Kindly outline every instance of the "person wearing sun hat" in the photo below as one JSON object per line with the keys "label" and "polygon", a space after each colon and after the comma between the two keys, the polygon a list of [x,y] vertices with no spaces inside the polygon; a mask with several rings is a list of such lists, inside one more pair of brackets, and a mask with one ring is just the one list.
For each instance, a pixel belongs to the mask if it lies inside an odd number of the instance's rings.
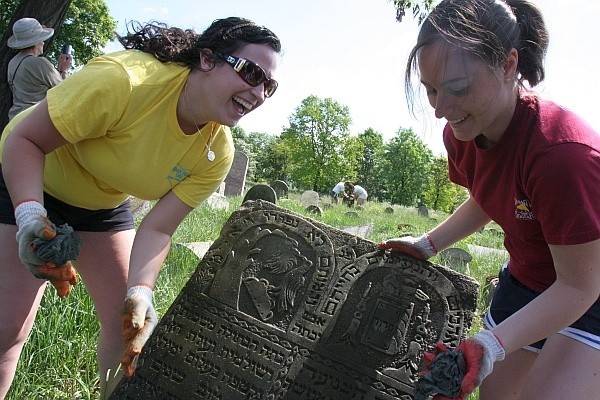
{"label": "person wearing sun hat", "polygon": [[9,111],[9,120],[20,112],[45,98],[47,90],[55,86],[67,77],[68,71],[72,64],[72,57],[67,54],[61,54],[59,58],[59,66],[58,71],[47,58],[41,57],[44,47],[44,42],[54,35],[54,29],[45,27],[33,18],[22,18],[13,23],[13,34],[7,41],[8,46],[19,51],[10,61],[8,65],[7,80],[13,94],[13,104]]}

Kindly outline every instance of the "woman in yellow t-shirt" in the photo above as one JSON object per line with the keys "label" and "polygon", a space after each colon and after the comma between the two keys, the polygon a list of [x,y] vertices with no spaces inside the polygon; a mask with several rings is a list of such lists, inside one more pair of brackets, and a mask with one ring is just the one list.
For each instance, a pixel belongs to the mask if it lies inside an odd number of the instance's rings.
{"label": "woman in yellow t-shirt", "polygon": [[[98,349],[102,394],[109,394],[119,380],[118,375],[106,381],[107,372],[117,370],[121,361],[125,375],[134,374],[135,359],[157,322],[153,304],[153,290],[161,266],[169,250],[171,236],[186,215],[218,188],[230,169],[234,152],[230,127],[273,95],[277,87],[274,77],[281,50],[280,41],[273,32],[246,19],[232,17],[214,21],[202,34],[158,24],[132,25],[134,31],[118,38],[126,50],[96,58],[67,80],[48,91],[47,98],[14,118],[4,130],[0,146],[0,331],[0,398],[4,398],[12,381],[20,353],[30,331],[48,279],[61,296],[66,296],[77,277],[70,262],[49,266],[30,250],[30,244],[48,227],[71,227],[83,242],[74,263],[93,300],[101,325]],[[135,231],[128,199],[130,195],[143,199],[158,200]],[[122,330],[121,309],[126,323]],[[132,328],[139,322],[142,329]]]}

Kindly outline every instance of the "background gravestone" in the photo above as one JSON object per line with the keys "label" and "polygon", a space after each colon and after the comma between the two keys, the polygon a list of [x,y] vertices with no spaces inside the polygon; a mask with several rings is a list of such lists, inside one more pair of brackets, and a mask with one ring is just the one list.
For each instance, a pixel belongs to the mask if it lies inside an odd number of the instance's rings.
{"label": "background gravestone", "polygon": [[228,209],[229,207],[229,201],[224,195],[217,193],[219,192],[214,192],[205,200],[206,204],[207,204],[213,209]]}
{"label": "background gravestone", "polygon": [[305,191],[301,194],[300,203],[305,207],[307,207],[313,205],[318,206],[320,201],[319,195],[316,191],[310,190],[306,191]]}
{"label": "background gravestone", "polygon": [[322,216],[323,212],[323,211],[319,206],[315,205],[308,205],[305,210],[310,213],[314,214],[318,216]]}
{"label": "background gravestone", "polygon": [[224,196],[241,196],[245,191],[245,183],[248,166],[248,156],[244,153],[240,151],[235,151],[234,158],[231,169],[225,179]]}
{"label": "background gravestone", "polygon": [[467,251],[460,248],[451,247],[443,250],[439,253],[440,258],[445,265],[459,272],[468,274],[470,270],[469,264],[472,260],[472,256]]}
{"label": "background gravestone", "polygon": [[258,184],[251,187],[245,195],[241,203],[243,203],[249,200],[263,200],[268,201],[274,204],[278,203],[277,202],[277,197],[275,192],[272,187],[267,185],[262,184]]}
{"label": "background gravestone", "polygon": [[281,180],[274,180],[270,185],[274,190],[276,194],[278,199],[286,198],[288,197],[289,187],[286,182],[285,182]]}
{"label": "background gravestone", "polygon": [[344,227],[341,229],[345,232],[350,233],[353,235],[358,236],[363,238],[367,238],[373,230],[374,225],[371,223],[368,224],[356,226]]}
{"label": "background gravestone", "polygon": [[233,213],[183,289],[158,324],[140,355],[135,376],[121,380],[110,399],[179,399],[183,400],[206,399],[240,400],[252,399],[411,400],[423,351],[431,351],[437,340],[454,347],[465,338],[472,323],[477,301],[478,285],[473,279],[444,267],[404,255],[377,250],[376,244],[296,214],[268,202],[258,200],[245,203]]}
{"label": "background gravestone", "polygon": [[143,200],[134,196],[130,196],[128,200],[130,201],[130,207],[134,220],[143,217],[152,207],[151,202],[147,200]]}

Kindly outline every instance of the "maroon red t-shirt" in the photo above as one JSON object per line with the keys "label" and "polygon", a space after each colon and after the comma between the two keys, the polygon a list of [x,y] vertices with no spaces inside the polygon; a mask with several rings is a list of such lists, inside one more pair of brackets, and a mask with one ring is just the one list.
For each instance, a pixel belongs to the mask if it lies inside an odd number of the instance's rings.
{"label": "maroon red t-shirt", "polygon": [[542,100],[523,92],[518,101],[513,118],[501,140],[490,149],[484,150],[477,147],[473,141],[463,142],[455,138],[449,125],[444,128],[444,141],[448,154],[450,180],[467,188],[476,202],[489,217],[501,226],[505,233],[505,246],[510,255],[509,271],[516,279],[536,291],[543,291],[555,281],[556,275],[548,245],[569,245],[585,243],[600,238],[600,135],[575,114],[553,102]]}

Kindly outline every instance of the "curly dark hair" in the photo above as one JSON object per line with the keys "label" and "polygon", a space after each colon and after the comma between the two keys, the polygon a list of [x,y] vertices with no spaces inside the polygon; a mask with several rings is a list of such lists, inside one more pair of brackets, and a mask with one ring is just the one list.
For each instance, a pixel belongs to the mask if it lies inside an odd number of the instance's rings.
{"label": "curly dark hair", "polygon": [[[136,49],[153,55],[162,62],[173,62],[188,66],[193,69],[199,68],[199,54],[207,48],[213,52],[232,53],[248,44],[263,44],[268,45],[279,54],[281,50],[281,44],[279,38],[270,30],[247,19],[236,17],[215,20],[202,34],[198,34],[192,29],[183,29],[175,27],[169,27],[163,23],[153,21],[143,25],[138,22],[132,22],[128,24],[131,29],[126,36],[117,36],[118,41],[127,49]],[[214,64],[222,61],[216,57],[211,57]],[[211,56],[210,51],[205,54]]]}

